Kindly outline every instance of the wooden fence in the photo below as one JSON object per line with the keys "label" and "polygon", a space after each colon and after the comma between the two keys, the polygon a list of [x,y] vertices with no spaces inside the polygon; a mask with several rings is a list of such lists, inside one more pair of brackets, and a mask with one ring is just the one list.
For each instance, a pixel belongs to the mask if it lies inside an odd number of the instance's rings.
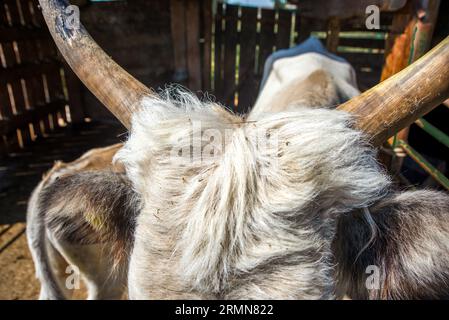
{"label": "wooden fence", "polygon": [[25,146],[38,137],[44,135],[59,126],[66,125],[68,111],[67,91],[63,77],[64,73],[55,45],[44,23],[43,18],[35,0],[3,0],[0,5],[0,155]]}
{"label": "wooden fence", "polygon": [[[383,64],[386,44],[385,38],[394,38],[394,20],[398,13],[382,12],[380,22],[380,29],[372,31],[365,29],[365,15],[353,18],[324,17],[318,18],[301,14],[301,10],[267,9],[248,7],[242,7],[218,3],[214,20],[212,40],[211,90],[218,101],[241,113],[245,113],[253,104],[257,96],[266,58],[276,50],[290,47],[299,43],[312,34],[321,39],[329,50],[345,58],[352,64],[356,71],[360,87],[363,91],[379,82],[381,70]],[[211,72],[205,68],[204,73]]]}
{"label": "wooden fence", "polygon": [[[395,35],[403,31],[401,13],[381,12],[381,28],[372,32],[365,28],[365,15],[349,19],[337,16],[327,17],[325,13],[319,14],[302,10],[267,9],[229,5],[218,2],[217,8],[212,8],[212,0],[170,0],[171,26],[174,67],[180,79],[174,79],[195,91],[207,91],[216,96],[216,100],[240,113],[245,113],[254,103],[257,96],[266,58],[276,50],[293,46],[304,40],[311,34],[321,38],[329,50],[347,59],[356,69],[360,89],[365,90],[379,81],[385,54]],[[0,6],[0,152],[6,152],[24,145],[67,121],[69,95],[71,118],[80,121],[84,118],[83,106],[80,100],[79,82],[73,76],[63,77],[71,74],[61,63],[54,44],[47,30],[37,5],[37,0],[3,0]],[[311,0],[301,0],[300,4],[315,8]]]}

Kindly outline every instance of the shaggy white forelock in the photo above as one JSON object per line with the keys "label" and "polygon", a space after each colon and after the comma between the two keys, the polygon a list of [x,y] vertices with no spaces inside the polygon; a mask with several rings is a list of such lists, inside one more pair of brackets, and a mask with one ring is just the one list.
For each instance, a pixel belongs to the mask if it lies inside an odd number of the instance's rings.
{"label": "shaggy white forelock", "polygon": [[[143,197],[143,210],[139,218],[135,241],[140,253],[148,251],[148,260],[141,257],[133,267],[151,271],[151,256],[167,254],[179,277],[192,288],[201,292],[217,292],[228,289],[229,280],[236,275],[254,272],[258,266],[271,259],[288,256],[297,267],[293,273],[297,283],[292,296],[302,291],[305,297],[329,297],[332,293],[330,255],[330,243],[334,230],[334,220],[338,214],[369,206],[386,194],[390,181],[376,162],[374,151],[365,143],[366,139],[361,133],[351,128],[351,117],[342,111],[323,109],[311,109],[299,107],[296,111],[262,115],[255,121],[249,122],[214,103],[201,101],[188,93],[179,91],[159,99],[147,98],[142,101],[142,110],[133,117],[131,133],[124,147],[115,157],[125,164],[128,175],[135,189]],[[194,137],[208,129],[215,129],[224,134],[224,130],[232,130],[219,156],[201,159],[184,155],[189,161],[179,161],[173,157],[173,149],[190,150]],[[278,144],[263,149],[256,147],[260,131],[274,133]],[[211,140],[200,135],[201,148],[207,147]],[[274,159],[277,164],[264,170],[264,166]],[[305,252],[314,252],[313,258],[307,259]],[[191,124],[196,121],[202,125],[200,130]],[[154,276],[148,275],[150,283]]]}

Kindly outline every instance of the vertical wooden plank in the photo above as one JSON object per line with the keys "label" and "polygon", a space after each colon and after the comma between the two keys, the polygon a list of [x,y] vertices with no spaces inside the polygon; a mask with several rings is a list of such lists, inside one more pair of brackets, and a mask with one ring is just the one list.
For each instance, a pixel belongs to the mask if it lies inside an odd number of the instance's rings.
{"label": "vertical wooden plank", "polygon": [[327,31],[326,46],[329,51],[336,54],[339,41],[340,25],[340,19],[336,17],[333,17],[328,20],[327,29]]}
{"label": "vertical wooden plank", "polygon": [[11,91],[10,97],[13,101],[10,102],[15,105],[13,112],[17,115],[23,114],[26,110],[25,105],[25,100],[22,91],[22,86],[20,80],[9,83]]}
{"label": "vertical wooden plank", "polygon": [[311,25],[311,19],[304,17],[299,11],[296,16],[296,26],[297,38],[295,41],[296,45],[302,42],[308,38],[309,37],[312,30]]}
{"label": "vertical wooden plank", "polygon": [[276,44],[276,48],[277,50],[282,49],[289,48],[290,44],[290,39],[292,19],[292,14],[290,11],[284,10],[279,10],[278,13],[277,25]]}
{"label": "vertical wooden plank", "polygon": [[202,80],[201,67],[200,44],[200,19],[199,0],[188,0],[186,6],[186,17],[189,17],[186,20],[186,28],[187,34],[186,38],[187,46],[187,61],[188,73],[189,77],[188,79],[189,87],[192,91],[196,91],[201,90],[202,86],[201,84]]}
{"label": "vertical wooden plank", "polygon": [[4,27],[8,26],[8,19],[6,10],[5,5],[3,2],[0,2],[0,26]]}
{"label": "vertical wooden plank", "polygon": [[6,138],[5,136],[0,135],[0,158],[5,157],[7,155],[8,151],[7,147]]}
{"label": "vertical wooden plank", "polygon": [[[7,121],[14,116],[13,108],[11,104],[11,86],[6,83],[0,83],[0,103],[1,117]],[[19,143],[17,136],[14,132],[8,136],[5,136],[3,140],[6,143],[5,148],[8,152],[18,148]]]}
{"label": "vertical wooden plank", "polygon": [[258,83],[255,76],[256,46],[257,20],[257,8],[243,7],[241,17],[240,51],[239,86],[239,98],[238,113],[245,113],[249,111],[253,104],[257,96],[258,87]]}
{"label": "vertical wooden plank", "polygon": [[16,66],[18,63],[14,49],[13,43],[9,42],[7,43],[2,43],[2,49],[4,57],[4,67],[6,68],[10,68]]}
{"label": "vertical wooden plank", "polygon": [[[21,80],[19,79],[10,82],[6,84],[6,90],[8,95],[9,103],[9,108],[11,111],[11,116],[19,116],[26,112],[26,108],[25,99],[23,94]],[[11,43],[6,43],[2,44],[3,51],[7,68],[12,68],[17,65],[21,64],[22,61],[18,47],[17,42],[13,42]],[[27,128],[19,128],[22,139],[23,145],[24,145],[30,142],[31,138],[27,124]],[[15,1],[12,4],[10,0],[9,4],[10,8],[15,8],[16,13],[13,14],[14,19],[20,19]],[[11,12],[15,12],[12,9]]]}
{"label": "vertical wooden plank", "polygon": [[[49,70],[44,74],[30,74],[25,77],[0,84],[0,120],[4,122],[14,118],[25,116],[35,108],[40,108],[50,102],[66,98],[64,86],[59,67],[55,67],[54,70]],[[5,72],[20,65],[36,65],[43,62],[54,61],[58,58],[56,48],[51,37],[12,41],[8,43],[1,43],[1,62]],[[42,15],[38,7],[38,2],[34,0],[3,0],[0,5],[0,24],[4,27],[14,26],[25,27],[31,30],[38,26],[45,27]],[[33,119],[33,123],[25,123],[20,127],[1,137],[0,147],[4,153],[5,143],[10,148],[16,148],[20,137],[26,145],[35,134],[48,133],[51,128],[58,125],[58,118],[63,119],[65,115],[65,108],[58,110],[52,111],[50,115],[46,115],[40,119]],[[39,132],[41,126],[43,131]]]}
{"label": "vertical wooden plank", "polygon": [[84,122],[85,114],[84,105],[81,99],[82,95],[81,94],[81,87],[82,89],[81,83],[79,79],[67,64],[64,70],[65,70],[65,74],[69,98],[69,102],[71,119],[72,123],[77,124]]}
{"label": "vertical wooden plank", "polygon": [[38,1],[32,0],[29,3],[30,13],[32,14],[35,26],[45,27],[46,24],[45,23],[43,16],[40,11]]}
{"label": "vertical wooden plank", "polygon": [[185,2],[182,0],[170,0],[171,28],[171,34],[173,46],[174,60],[175,72],[173,81],[186,85],[188,74],[187,70],[186,41],[186,29]]}
{"label": "vertical wooden plank", "polygon": [[[13,116],[15,112],[15,108],[11,103],[12,88],[11,84],[4,82],[6,83],[1,83],[0,90],[0,98],[2,106],[1,105],[2,110],[1,112],[3,118],[9,118]],[[1,49],[3,56],[2,63],[2,67],[6,69],[11,68],[17,64],[13,48],[12,43],[1,43]]]}
{"label": "vertical wooden plank", "polygon": [[5,7],[7,12],[7,14],[9,17],[9,25],[12,26],[17,26],[21,25],[21,21],[17,5],[16,0],[4,0]]}
{"label": "vertical wooden plank", "polygon": [[[31,65],[36,63],[35,53],[33,49],[32,42],[30,41],[17,41],[17,45],[21,60],[23,64]],[[31,81],[32,76],[28,76],[24,78],[21,84],[26,104],[26,109],[28,110],[34,106],[34,102],[33,98],[34,98],[32,90],[33,88]],[[32,23],[29,20],[28,23]],[[25,2],[27,1],[22,1]]]}
{"label": "vertical wooden plank", "polygon": [[223,42],[224,38],[224,5],[218,2],[215,23],[215,37],[214,52],[215,50],[214,59],[214,94],[219,102],[223,100],[224,95],[223,90],[223,66],[224,46]]}
{"label": "vertical wooden plank", "polygon": [[258,70],[258,75],[262,76],[265,62],[268,57],[273,51],[273,47],[275,43],[274,39],[275,39],[274,31],[275,15],[275,11],[268,9],[262,9],[261,31],[260,40],[260,52]]}
{"label": "vertical wooden plank", "polygon": [[[50,102],[65,98],[64,97],[60,74],[60,68],[54,68],[43,74],[44,89],[46,96],[46,103]],[[41,40],[41,49],[45,60],[55,60],[58,54],[56,49],[54,43],[51,38],[46,38]],[[65,112],[64,107],[61,107],[61,109],[55,111],[50,118],[50,128],[55,128],[59,127],[57,112]]]}
{"label": "vertical wooden plank", "polygon": [[10,106],[8,89],[6,83],[0,83],[0,118],[2,119],[6,119],[10,118],[13,114]]}
{"label": "vertical wooden plank", "polygon": [[202,0],[202,20],[203,40],[202,55],[203,59],[202,72],[203,77],[202,80],[202,90],[207,91],[211,90],[211,57],[212,35],[213,16],[212,9],[212,0]]}
{"label": "vertical wooden plank", "polygon": [[236,71],[236,50],[238,39],[238,32],[237,28],[238,18],[238,6],[228,5],[226,7],[226,16],[225,39],[224,70],[224,98],[223,102],[229,107],[233,109],[235,108],[234,100],[236,87],[235,83]]}
{"label": "vertical wooden plank", "polygon": [[[32,41],[17,41],[17,47],[20,57],[21,63],[31,65],[36,63],[35,53]],[[28,112],[34,108],[35,106],[33,90],[32,77],[28,76],[28,77],[21,79],[21,84],[22,94],[24,98],[25,106],[23,112]],[[22,128],[24,140],[34,140],[35,137],[41,135],[40,125],[38,120],[35,120],[26,127]],[[31,25],[32,21],[30,16],[24,13],[24,20],[27,25]],[[21,8],[22,12],[26,12],[27,6],[27,2],[22,0],[22,4]],[[31,131],[30,126],[33,126]],[[24,2],[26,6],[23,5]]]}
{"label": "vertical wooden plank", "polygon": [[29,27],[32,27],[34,22],[33,19],[33,15],[31,11],[30,12],[30,7],[29,0],[19,0],[24,21],[25,25]]}

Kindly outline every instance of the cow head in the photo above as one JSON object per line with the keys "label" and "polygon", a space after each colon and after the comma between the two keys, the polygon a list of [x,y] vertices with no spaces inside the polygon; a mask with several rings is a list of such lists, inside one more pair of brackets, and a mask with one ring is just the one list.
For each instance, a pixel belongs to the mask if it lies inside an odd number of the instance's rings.
{"label": "cow head", "polygon": [[[57,45],[71,67],[86,85],[130,131],[130,137],[115,159],[123,163],[134,188],[142,200],[142,209],[137,222],[129,275],[130,296],[138,298],[150,297],[261,298],[331,298],[335,289],[332,279],[331,245],[338,215],[367,207],[385,195],[389,187],[389,181],[377,164],[370,143],[377,144],[446,98],[449,87],[449,43],[448,39],[411,67],[334,110],[299,107],[292,111],[262,114],[249,121],[228,111],[215,103],[202,102],[192,95],[179,90],[166,95],[157,95],[128,74],[107,56],[90,37],[82,26],[76,30],[66,30],[56,19],[65,6],[65,1],[40,1],[46,21]],[[426,86],[432,78],[432,86]]]}

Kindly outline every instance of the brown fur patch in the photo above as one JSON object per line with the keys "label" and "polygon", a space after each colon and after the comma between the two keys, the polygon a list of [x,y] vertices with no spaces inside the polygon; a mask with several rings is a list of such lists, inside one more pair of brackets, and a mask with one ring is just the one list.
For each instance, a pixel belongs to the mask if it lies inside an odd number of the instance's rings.
{"label": "brown fur patch", "polygon": [[337,105],[339,102],[337,89],[330,75],[326,72],[322,70],[317,70],[309,75],[306,79],[296,79],[289,85],[281,89],[276,96],[274,101],[270,102],[273,107],[269,111],[276,112],[287,111],[289,106],[300,105],[305,105],[312,108],[325,107],[331,107]]}
{"label": "brown fur patch", "polygon": [[116,264],[120,264],[128,256],[132,243],[135,224],[135,217],[138,211],[139,199],[133,191],[125,175],[108,171],[88,171],[59,177],[43,188],[40,194],[38,207],[45,220],[47,228],[53,233],[55,237],[73,244],[87,244],[104,243],[110,250],[116,260]]}
{"label": "brown fur patch", "polygon": [[[449,197],[443,193],[423,190],[418,191],[398,193],[381,201],[370,209],[372,218],[376,225],[377,235],[369,246],[363,250],[364,245],[368,243],[371,236],[369,224],[360,212],[354,212],[339,219],[337,236],[334,242],[334,251],[338,267],[337,277],[341,295],[346,294],[355,299],[432,299],[449,297],[449,272],[447,266],[449,262]],[[370,273],[366,272],[368,266],[375,266],[379,268],[380,274],[380,287],[376,289],[366,289],[365,282]]]}

